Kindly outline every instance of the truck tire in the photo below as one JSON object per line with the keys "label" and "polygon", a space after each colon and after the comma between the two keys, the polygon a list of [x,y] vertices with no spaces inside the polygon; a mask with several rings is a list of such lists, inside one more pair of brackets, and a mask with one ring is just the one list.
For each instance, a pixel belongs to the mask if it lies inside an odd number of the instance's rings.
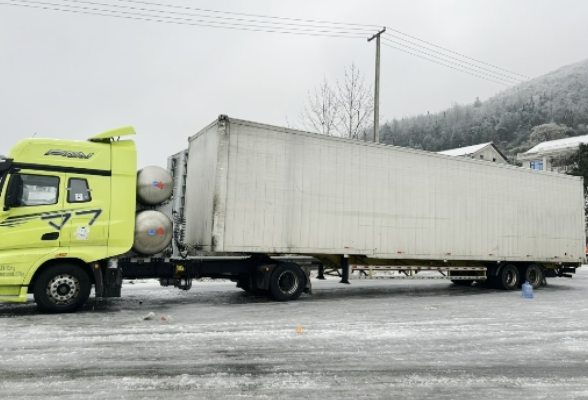
{"label": "truck tire", "polygon": [[50,267],[42,272],[36,280],[33,290],[35,300],[39,311],[49,313],[64,313],[73,312],[81,308],[86,302],[89,297],[91,290],[91,283],[90,278],[86,272],[79,267],[73,264],[59,264]]}
{"label": "truck tire", "polygon": [[494,282],[499,289],[506,290],[513,290],[517,289],[519,282],[520,278],[519,271],[515,265],[511,264],[505,264],[500,269],[496,278]]}
{"label": "truck tire", "polygon": [[274,270],[271,276],[269,284],[269,294],[271,298],[277,301],[290,301],[298,299],[302,293],[305,285],[305,278],[299,266],[293,263],[280,263]]}
{"label": "truck tire", "polygon": [[544,280],[544,276],[543,269],[539,265],[535,264],[531,264],[526,267],[521,275],[522,275],[521,283],[527,282],[535,289],[539,288],[542,284]]}

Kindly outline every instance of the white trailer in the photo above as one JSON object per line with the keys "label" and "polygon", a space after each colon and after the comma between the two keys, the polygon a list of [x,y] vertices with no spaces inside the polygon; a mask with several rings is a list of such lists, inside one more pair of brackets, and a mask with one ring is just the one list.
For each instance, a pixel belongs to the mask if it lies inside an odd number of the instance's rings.
{"label": "white trailer", "polygon": [[582,180],[576,177],[368,142],[338,138],[231,118],[222,116],[189,139],[185,201],[185,243],[191,253],[204,251],[213,254],[293,254],[314,256],[328,268],[341,268],[345,282],[350,269],[395,270],[409,276],[428,268],[439,271],[456,283],[489,280],[498,287],[513,289],[526,279],[536,287],[542,284],[545,276],[565,276],[580,266],[585,256],[584,203]]}

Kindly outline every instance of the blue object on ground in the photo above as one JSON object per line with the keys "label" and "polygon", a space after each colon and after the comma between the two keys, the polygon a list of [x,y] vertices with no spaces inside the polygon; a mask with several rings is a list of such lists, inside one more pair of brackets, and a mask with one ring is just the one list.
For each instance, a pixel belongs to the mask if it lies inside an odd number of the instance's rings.
{"label": "blue object on ground", "polygon": [[522,297],[525,298],[533,298],[533,289],[532,285],[529,284],[529,282],[525,282],[522,286]]}

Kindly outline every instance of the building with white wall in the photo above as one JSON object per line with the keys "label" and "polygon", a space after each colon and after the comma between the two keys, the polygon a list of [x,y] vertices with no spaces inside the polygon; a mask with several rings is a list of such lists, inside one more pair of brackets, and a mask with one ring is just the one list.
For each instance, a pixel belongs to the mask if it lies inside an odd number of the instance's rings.
{"label": "building with white wall", "polygon": [[517,154],[517,160],[521,162],[523,167],[539,170],[559,172],[566,172],[573,167],[568,157],[576,152],[580,144],[588,144],[588,135],[578,136],[542,142],[524,153]]}
{"label": "building with white wall", "polygon": [[485,143],[442,151],[437,153],[453,156],[458,156],[471,158],[506,164],[508,164],[508,158],[495,146],[493,142]]}

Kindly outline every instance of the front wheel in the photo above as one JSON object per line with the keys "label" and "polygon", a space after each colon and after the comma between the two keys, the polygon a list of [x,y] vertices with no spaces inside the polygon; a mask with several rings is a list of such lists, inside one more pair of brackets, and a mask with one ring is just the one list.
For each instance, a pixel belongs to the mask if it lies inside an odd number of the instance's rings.
{"label": "front wheel", "polygon": [[87,273],[77,266],[72,264],[59,264],[48,268],[40,274],[35,283],[33,291],[35,301],[39,310],[43,312],[52,313],[64,313],[73,312],[81,308],[86,302],[89,297],[91,289],[91,283],[90,278]]}
{"label": "front wheel", "polygon": [[269,288],[269,294],[274,300],[281,301],[289,301],[298,299],[302,293],[305,285],[305,278],[299,266],[293,263],[284,263],[278,265],[274,270],[270,279]]}

